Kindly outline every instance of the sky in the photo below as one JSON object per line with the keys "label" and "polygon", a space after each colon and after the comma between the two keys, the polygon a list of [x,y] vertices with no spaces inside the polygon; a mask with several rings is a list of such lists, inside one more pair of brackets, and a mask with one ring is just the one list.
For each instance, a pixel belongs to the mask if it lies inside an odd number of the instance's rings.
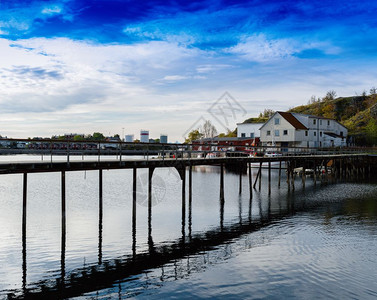
{"label": "sky", "polygon": [[205,120],[210,120],[220,133],[235,129],[236,123],[257,115],[265,109],[284,110],[307,103],[312,95],[322,97],[330,90],[335,90],[338,96],[354,96],[377,85],[377,1],[303,1],[236,1],[177,1],[92,0],[88,1],[63,0],[51,1],[0,1],[0,135],[17,138],[59,135],[67,133],[92,133],[98,131],[106,135],[133,134],[138,138],[141,129],[149,130],[151,137],[158,138],[160,134],[168,134],[170,142],[182,141],[190,130],[201,127]]}

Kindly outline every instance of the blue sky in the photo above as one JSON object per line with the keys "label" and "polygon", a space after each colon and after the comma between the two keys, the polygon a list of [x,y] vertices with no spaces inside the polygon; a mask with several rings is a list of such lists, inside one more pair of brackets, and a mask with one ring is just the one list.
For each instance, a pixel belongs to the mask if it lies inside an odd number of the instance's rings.
{"label": "blue sky", "polygon": [[[284,110],[307,102],[312,95],[322,96],[329,90],[335,90],[339,96],[351,96],[376,86],[377,64],[377,2],[371,1],[179,1],[0,1],[0,134],[16,137],[47,136],[71,132],[88,133],[99,131],[109,134],[133,133],[137,136],[140,129],[150,129],[152,137],[158,137],[160,133],[168,133],[170,141],[183,140],[183,136],[198,120],[209,119],[215,124],[219,132],[235,128],[235,123],[256,115],[265,108]],[[216,102],[227,91],[240,109],[237,113],[227,113],[228,120],[210,113],[209,109]]]}

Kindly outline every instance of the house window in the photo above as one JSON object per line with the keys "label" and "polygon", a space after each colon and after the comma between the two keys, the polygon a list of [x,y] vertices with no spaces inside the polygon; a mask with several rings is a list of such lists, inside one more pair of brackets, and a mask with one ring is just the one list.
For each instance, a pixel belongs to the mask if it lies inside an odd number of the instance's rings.
{"label": "house window", "polygon": [[275,118],[275,125],[279,125],[280,123],[280,119],[279,118]]}
{"label": "house window", "polygon": [[279,136],[280,135],[279,130],[275,130],[275,136]]}
{"label": "house window", "polygon": [[250,133],[250,137],[253,138],[254,138],[254,133]]}
{"label": "house window", "polygon": [[322,137],[322,132],[320,132],[320,137]]}
{"label": "house window", "polygon": [[271,131],[269,130],[268,129],[266,135],[269,136],[271,135]]}
{"label": "house window", "polygon": [[319,124],[322,125],[322,120],[319,120]]}
{"label": "house window", "polygon": [[315,137],[317,132],[315,131],[314,131],[314,135]]}
{"label": "house window", "polygon": [[283,133],[283,135],[288,135],[288,130],[284,130]]}
{"label": "house window", "polygon": [[327,123],[328,126],[330,126],[330,120],[328,120]]}
{"label": "house window", "polygon": [[308,136],[308,131],[305,131],[305,136]]}
{"label": "house window", "polygon": [[313,120],[313,125],[316,125],[316,121],[318,120],[314,119]]}
{"label": "house window", "polygon": [[245,137],[247,135],[245,133],[241,133],[241,137]]}
{"label": "house window", "polygon": [[343,132],[341,130],[340,135],[342,138],[343,136]]}

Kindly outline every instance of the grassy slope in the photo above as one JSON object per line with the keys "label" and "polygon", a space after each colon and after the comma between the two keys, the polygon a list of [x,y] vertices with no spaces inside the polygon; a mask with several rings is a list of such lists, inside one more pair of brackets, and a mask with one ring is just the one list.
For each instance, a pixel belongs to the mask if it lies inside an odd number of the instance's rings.
{"label": "grassy slope", "polygon": [[289,110],[291,112],[316,115],[325,117],[335,119],[341,123],[349,129],[349,135],[361,135],[365,134],[368,123],[376,118],[375,110],[377,109],[377,95],[373,95],[371,96],[341,97],[336,99],[322,102],[317,102],[296,107]]}

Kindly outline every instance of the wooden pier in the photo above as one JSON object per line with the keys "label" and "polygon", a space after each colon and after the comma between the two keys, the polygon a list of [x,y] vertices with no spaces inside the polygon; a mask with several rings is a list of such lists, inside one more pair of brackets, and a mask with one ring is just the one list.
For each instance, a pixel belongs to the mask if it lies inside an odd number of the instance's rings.
{"label": "wooden pier", "polygon": [[[26,292],[26,242],[27,228],[26,224],[27,206],[27,195],[28,173],[61,172],[61,251],[62,255],[61,264],[61,280],[64,285],[65,270],[66,224],[66,172],[98,170],[99,198],[99,225],[98,264],[102,265],[102,233],[103,211],[103,170],[124,169],[133,169],[132,188],[133,192],[132,211],[132,227],[133,243],[132,247],[133,255],[136,256],[136,221],[137,169],[148,169],[148,243],[153,247],[151,218],[152,220],[152,183],[153,173],[156,168],[174,168],[178,171],[182,184],[182,238],[183,242],[186,235],[186,218],[188,223],[188,235],[191,236],[192,178],[192,170],[194,166],[218,166],[220,170],[219,187],[220,211],[220,229],[224,230],[224,205],[225,201],[224,192],[225,187],[224,178],[225,168],[239,174],[239,183],[238,192],[242,195],[242,179],[248,172],[248,180],[250,204],[253,197],[253,189],[261,189],[262,169],[268,169],[268,193],[271,194],[271,187],[274,183],[279,189],[281,186],[282,174],[286,174],[286,181],[288,190],[295,190],[295,176],[301,176],[301,185],[305,188],[307,173],[311,174],[314,185],[320,180],[324,180],[328,177],[350,180],[371,178],[377,165],[377,156],[362,153],[357,154],[304,155],[290,156],[260,157],[226,157],[204,158],[153,158],[126,160],[120,156],[118,160],[103,159],[75,161],[55,162],[49,161],[0,162],[0,174],[23,174],[22,225],[23,269],[23,287]],[[186,213],[186,174],[188,170],[188,217]],[[278,169],[278,175],[277,182],[272,182],[271,169]],[[252,168],[258,168],[254,183],[252,176]],[[272,168],[272,164],[279,166]],[[249,214],[251,215],[251,204],[250,206]]]}

